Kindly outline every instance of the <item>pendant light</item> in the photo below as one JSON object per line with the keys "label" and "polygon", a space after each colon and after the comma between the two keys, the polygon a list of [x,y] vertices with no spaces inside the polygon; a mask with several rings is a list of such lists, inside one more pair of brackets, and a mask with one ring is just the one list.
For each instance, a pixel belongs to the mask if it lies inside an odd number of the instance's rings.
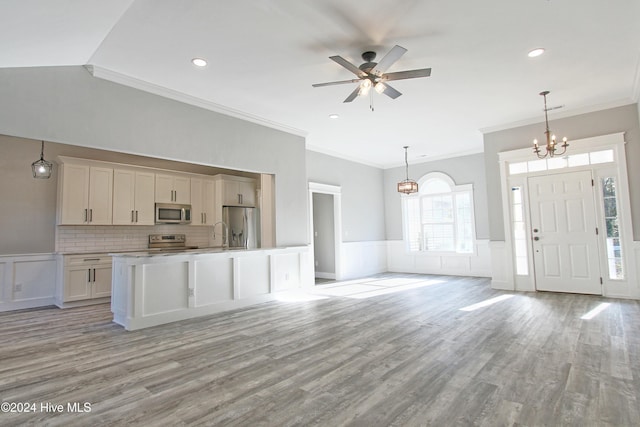
{"label": "pendant light", "polygon": [[33,177],[37,179],[46,179],[50,178],[52,172],[53,166],[51,162],[44,160],[43,154],[44,152],[44,141],[42,141],[41,150],[41,154],[40,159],[32,163],[32,167]]}
{"label": "pendant light", "polygon": [[546,145],[544,153],[541,152],[543,151],[539,148],[537,139],[533,140],[534,147],[533,151],[537,156],[538,158],[542,159],[546,157],[554,157],[554,155],[561,155],[565,153],[568,146],[567,139],[565,136],[562,140],[562,151],[557,153],[556,152],[557,148],[556,147],[556,136],[552,134],[549,128],[548,117],[547,110],[548,112],[546,96],[551,92],[547,91],[544,91],[539,94],[544,97],[544,105],[545,119],[546,129],[545,131]]}
{"label": "pendant light", "polygon": [[416,181],[409,179],[408,170],[408,163],[407,152],[408,146],[404,146],[405,154],[406,179],[402,181],[397,184],[397,191],[404,194],[410,194],[418,192],[418,185]]}

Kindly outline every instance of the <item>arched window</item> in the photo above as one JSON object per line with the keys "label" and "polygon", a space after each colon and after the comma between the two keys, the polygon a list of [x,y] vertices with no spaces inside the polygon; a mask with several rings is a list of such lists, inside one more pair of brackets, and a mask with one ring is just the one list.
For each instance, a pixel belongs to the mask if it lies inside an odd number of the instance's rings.
{"label": "arched window", "polygon": [[419,193],[402,196],[404,216],[404,235],[409,251],[469,253],[474,252],[474,243],[475,237],[473,211],[473,189],[471,184],[463,185],[457,185],[448,175],[438,172],[433,172],[425,175],[418,181],[419,187]]}

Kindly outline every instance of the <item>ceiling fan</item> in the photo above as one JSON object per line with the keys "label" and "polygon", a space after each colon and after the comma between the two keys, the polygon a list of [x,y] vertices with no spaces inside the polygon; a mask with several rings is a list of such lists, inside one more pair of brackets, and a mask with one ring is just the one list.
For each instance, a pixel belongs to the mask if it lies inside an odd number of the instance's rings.
{"label": "ceiling fan", "polygon": [[314,84],[313,87],[320,87],[343,84],[354,83],[359,83],[358,87],[342,102],[352,102],[358,95],[365,96],[372,87],[376,92],[385,94],[393,99],[398,97],[403,94],[390,86],[387,82],[395,80],[407,79],[425,77],[429,77],[431,73],[431,68],[420,69],[388,73],[384,72],[399,59],[408,50],[396,44],[378,63],[373,62],[377,54],[372,51],[367,51],[362,54],[362,57],[365,62],[358,67],[340,56],[332,56],[329,58],[348,70],[355,74],[359,78],[355,79]]}

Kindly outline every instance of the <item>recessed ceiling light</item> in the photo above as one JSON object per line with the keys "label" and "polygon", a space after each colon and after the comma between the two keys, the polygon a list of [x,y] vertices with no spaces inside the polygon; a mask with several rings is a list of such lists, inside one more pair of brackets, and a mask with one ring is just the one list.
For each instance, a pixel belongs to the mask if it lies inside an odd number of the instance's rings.
{"label": "recessed ceiling light", "polygon": [[542,55],[545,51],[545,49],[543,48],[537,48],[528,52],[528,56],[532,58],[535,57]]}
{"label": "recessed ceiling light", "polygon": [[204,67],[207,65],[207,61],[205,59],[201,58],[193,58],[191,61],[194,65],[200,67]]}
{"label": "recessed ceiling light", "polygon": [[329,117],[331,119],[338,119],[339,117],[339,115],[337,114],[330,114]]}

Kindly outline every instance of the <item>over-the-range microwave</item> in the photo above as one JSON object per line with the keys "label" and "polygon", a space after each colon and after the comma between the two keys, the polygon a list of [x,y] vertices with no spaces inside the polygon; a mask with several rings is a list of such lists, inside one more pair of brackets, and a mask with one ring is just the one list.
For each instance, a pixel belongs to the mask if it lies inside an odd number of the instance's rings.
{"label": "over-the-range microwave", "polygon": [[155,203],[155,224],[191,224],[191,205],[164,203]]}

